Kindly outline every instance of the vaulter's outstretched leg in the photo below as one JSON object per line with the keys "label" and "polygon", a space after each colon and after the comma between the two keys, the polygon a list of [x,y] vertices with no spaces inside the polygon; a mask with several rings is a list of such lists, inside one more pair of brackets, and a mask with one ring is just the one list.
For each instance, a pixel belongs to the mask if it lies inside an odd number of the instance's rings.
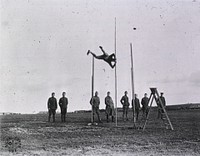
{"label": "vaulter's outstretched leg", "polygon": [[89,50],[88,49],[87,55],[91,54],[92,55],[97,59],[104,59],[105,56],[104,55],[100,55],[98,56]]}

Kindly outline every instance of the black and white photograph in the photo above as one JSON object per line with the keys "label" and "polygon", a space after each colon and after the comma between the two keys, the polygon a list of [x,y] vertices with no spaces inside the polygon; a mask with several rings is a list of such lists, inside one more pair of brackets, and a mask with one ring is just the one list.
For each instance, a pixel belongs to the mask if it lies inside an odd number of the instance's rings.
{"label": "black and white photograph", "polygon": [[0,0],[0,155],[5,156],[108,156],[195,156],[200,155],[200,0]]}

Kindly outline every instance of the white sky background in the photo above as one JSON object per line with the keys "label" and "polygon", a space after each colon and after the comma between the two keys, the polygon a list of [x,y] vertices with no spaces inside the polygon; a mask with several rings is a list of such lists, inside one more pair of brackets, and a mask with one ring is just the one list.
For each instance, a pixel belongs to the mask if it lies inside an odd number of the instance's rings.
{"label": "white sky background", "polygon": [[[145,91],[150,95],[149,87],[156,86],[158,90],[164,92],[168,104],[173,104],[193,102],[200,102],[200,1],[186,0],[170,0],[166,1],[158,0],[71,0],[1,0],[0,53],[0,111],[29,113],[43,111],[47,110],[47,100],[52,92],[56,92],[56,98],[60,99],[62,91],[66,91],[69,99],[69,111],[84,109],[90,109],[89,101],[91,94],[91,56],[86,55],[88,49],[98,54],[102,54],[98,46],[102,45],[105,50],[110,54],[114,52],[114,18],[117,17],[117,65],[118,85],[118,106],[121,105],[119,101],[126,89],[131,97],[130,53],[130,42],[133,42],[135,81],[135,89],[141,99]],[[100,108],[105,108],[104,98],[109,89],[114,100],[114,69],[111,69],[107,63],[95,59],[95,90],[98,90],[101,100]],[[138,30],[133,30],[134,26]]]}

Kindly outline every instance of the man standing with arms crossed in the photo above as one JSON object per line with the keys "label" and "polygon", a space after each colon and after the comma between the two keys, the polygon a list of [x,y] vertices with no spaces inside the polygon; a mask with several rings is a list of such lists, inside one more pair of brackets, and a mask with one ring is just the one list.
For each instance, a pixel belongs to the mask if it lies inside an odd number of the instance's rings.
{"label": "man standing with arms crossed", "polygon": [[61,122],[66,122],[66,117],[68,102],[68,98],[64,97],[66,96],[66,94],[64,91],[62,94],[63,98],[62,96],[59,101],[59,105],[61,110]]}
{"label": "man standing with arms crossed", "polygon": [[55,93],[53,91],[52,95],[53,96],[49,98],[47,104],[49,116],[48,118],[48,122],[50,122],[51,115],[53,115],[53,122],[55,122],[55,117],[57,106],[57,101],[55,97]]}

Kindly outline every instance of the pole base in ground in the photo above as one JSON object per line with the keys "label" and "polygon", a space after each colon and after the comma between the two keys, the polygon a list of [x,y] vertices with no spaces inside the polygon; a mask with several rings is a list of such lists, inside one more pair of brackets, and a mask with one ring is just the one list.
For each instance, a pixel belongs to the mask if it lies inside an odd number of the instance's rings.
{"label": "pole base in ground", "polygon": [[133,126],[134,129],[137,129],[136,123],[134,123]]}
{"label": "pole base in ground", "polygon": [[97,126],[99,124],[95,122],[92,123],[89,123],[86,125],[90,126],[94,125]]}

